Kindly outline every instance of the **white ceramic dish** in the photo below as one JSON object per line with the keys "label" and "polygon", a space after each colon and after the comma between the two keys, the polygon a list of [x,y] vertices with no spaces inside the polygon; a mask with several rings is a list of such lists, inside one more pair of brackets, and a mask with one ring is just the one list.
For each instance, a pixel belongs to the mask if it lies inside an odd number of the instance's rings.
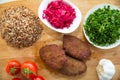
{"label": "white ceramic dish", "polygon": [[[115,47],[119,45],[120,45],[120,40],[117,40],[115,43],[108,46],[100,46],[93,43],[89,38],[85,32],[84,28],[83,27],[83,31],[86,38],[92,45],[98,48],[103,49],[110,49]],[[104,8],[104,6],[106,6],[110,5],[111,10],[112,9],[116,9],[120,10],[120,8],[119,8],[116,6],[109,4],[102,4],[95,6],[95,7],[88,11],[88,12],[85,17],[84,23],[83,23],[85,26],[86,21],[90,14],[91,14],[96,10],[99,8]]]}
{"label": "white ceramic dish", "polygon": [[39,7],[38,14],[39,17],[44,24],[51,29],[58,32],[63,33],[70,33],[74,31],[79,27],[81,20],[82,15],[81,14],[80,10],[73,4],[69,1],[67,0],[63,0],[64,2],[69,4],[70,5],[74,8],[76,13],[76,17],[73,21],[73,22],[70,26],[69,28],[59,29],[54,28],[47,20],[42,18],[43,12],[47,7],[50,2],[54,1],[56,0],[42,0],[42,1]]}
{"label": "white ceramic dish", "polygon": [[14,0],[0,0],[0,4],[2,4],[7,2],[16,1]]}

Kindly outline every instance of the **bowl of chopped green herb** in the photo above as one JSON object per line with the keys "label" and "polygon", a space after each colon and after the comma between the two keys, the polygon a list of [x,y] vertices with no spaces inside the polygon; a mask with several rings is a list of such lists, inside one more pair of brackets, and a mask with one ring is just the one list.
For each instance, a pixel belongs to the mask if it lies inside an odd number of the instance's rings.
{"label": "bowl of chopped green herb", "polygon": [[101,4],[99,5],[98,5],[93,8],[89,11],[88,12],[86,15],[84,22],[84,26],[83,31],[86,38],[91,44],[98,48],[103,49],[110,49],[115,47],[119,45],[120,45],[120,8],[119,8],[116,6],[109,4]]}

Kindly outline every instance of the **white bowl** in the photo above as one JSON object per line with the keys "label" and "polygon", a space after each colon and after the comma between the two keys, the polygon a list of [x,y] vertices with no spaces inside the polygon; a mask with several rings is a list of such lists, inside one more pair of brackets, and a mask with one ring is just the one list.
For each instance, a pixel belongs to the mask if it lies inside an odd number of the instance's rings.
{"label": "white bowl", "polygon": [[58,32],[63,33],[70,33],[76,30],[79,26],[81,21],[81,16],[82,18],[80,10],[73,4],[71,2],[67,0],[63,0],[64,2],[70,5],[74,8],[76,13],[76,17],[73,21],[73,22],[70,26],[69,28],[57,29],[52,26],[46,19],[43,19],[42,14],[43,16],[43,12],[47,7],[50,2],[55,1],[56,0],[42,0],[42,1],[39,7],[38,14],[39,17],[44,24],[51,29]]}
{"label": "white bowl", "polygon": [[0,0],[0,4],[6,3],[7,2],[11,2],[13,0]]}
{"label": "white bowl", "polygon": [[[86,38],[92,45],[98,48],[103,49],[110,49],[115,47],[119,45],[120,45],[120,40],[118,40],[114,43],[108,46],[100,46],[95,44],[90,40],[88,35],[86,33],[84,28],[83,27],[83,31]],[[90,14],[91,14],[96,10],[99,8],[104,8],[104,6],[106,6],[110,5],[111,10],[112,9],[116,9],[120,10],[118,7],[110,4],[101,4],[99,5],[98,5],[93,8],[89,10],[85,17],[84,23],[83,23],[85,26],[86,21]]]}

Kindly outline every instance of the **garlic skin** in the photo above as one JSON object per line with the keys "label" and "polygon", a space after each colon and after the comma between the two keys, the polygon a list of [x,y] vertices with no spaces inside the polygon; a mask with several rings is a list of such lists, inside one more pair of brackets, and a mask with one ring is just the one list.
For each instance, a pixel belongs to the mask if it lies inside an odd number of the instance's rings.
{"label": "garlic skin", "polygon": [[115,68],[114,64],[109,60],[107,59],[101,59],[97,67],[96,68],[97,73],[99,78],[99,80],[111,80],[116,71]]}

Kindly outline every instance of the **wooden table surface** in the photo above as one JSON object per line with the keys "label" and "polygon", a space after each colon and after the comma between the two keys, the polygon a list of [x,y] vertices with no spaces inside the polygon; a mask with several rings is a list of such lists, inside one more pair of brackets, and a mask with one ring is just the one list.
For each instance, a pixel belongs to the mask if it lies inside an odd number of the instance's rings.
{"label": "wooden table surface", "polygon": [[[57,44],[61,46],[62,46],[62,38],[63,34],[58,33],[48,28],[42,23],[41,23],[44,29],[44,30],[40,39],[32,46],[27,48],[21,49],[16,49],[11,47],[7,45],[5,41],[0,37],[0,80],[11,80],[12,77],[7,74],[6,75],[5,68],[6,64],[9,60],[13,59],[17,59],[18,60],[22,63],[27,60],[30,60],[35,61],[39,68],[39,70],[38,74],[44,76],[45,80],[98,80],[98,78],[96,72],[96,67],[100,59],[105,58],[110,59],[115,65],[116,69],[116,73],[113,78],[112,80],[120,80],[120,79],[117,78],[120,77],[120,46],[118,46],[112,49],[107,50],[103,50],[93,47],[95,46],[89,45],[91,46],[91,50],[92,54],[90,60],[87,61],[87,69],[86,73],[82,74],[83,75],[73,76],[67,76],[63,75],[60,73],[44,65],[44,64],[41,60],[39,56],[39,49],[43,46],[47,44]],[[107,3],[115,5],[119,7],[120,7],[120,0],[69,0],[73,3],[81,10],[82,14],[82,21],[78,29],[74,32],[69,35],[73,35],[79,38],[89,44],[89,43],[85,38],[82,31],[84,18],[86,14],[89,10],[90,9],[95,6],[99,4]],[[21,0],[19,1],[11,2],[3,4],[0,4],[0,15],[1,15],[3,10],[10,7],[15,6],[23,5],[29,8],[34,12],[37,17],[38,13],[38,8],[41,2],[41,0]]]}

